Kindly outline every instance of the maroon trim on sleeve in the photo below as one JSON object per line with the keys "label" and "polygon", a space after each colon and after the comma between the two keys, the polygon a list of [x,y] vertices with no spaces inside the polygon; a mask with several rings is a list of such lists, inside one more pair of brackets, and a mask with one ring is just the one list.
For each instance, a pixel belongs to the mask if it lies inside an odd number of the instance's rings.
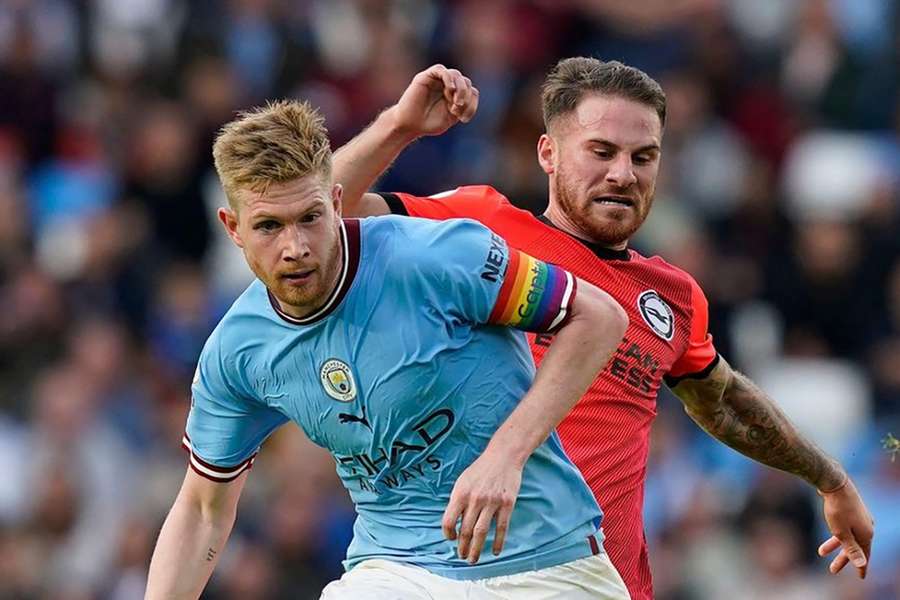
{"label": "maroon trim on sleeve", "polygon": [[209,480],[219,483],[224,483],[232,481],[242,474],[245,471],[251,469],[258,453],[258,450],[249,457],[237,465],[230,467],[223,467],[212,464],[202,459],[194,453],[189,437],[186,432],[183,437],[181,446],[189,453],[189,464],[192,470],[201,476]]}

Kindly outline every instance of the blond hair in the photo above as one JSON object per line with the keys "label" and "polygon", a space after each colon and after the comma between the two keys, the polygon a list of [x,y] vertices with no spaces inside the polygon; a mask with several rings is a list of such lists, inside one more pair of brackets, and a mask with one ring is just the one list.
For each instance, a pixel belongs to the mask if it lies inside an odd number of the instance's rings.
{"label": "blond hair", "polygon": [[307,102],[283,100],[269,103],[265,106],[240,113],[237,118],[222,127],[213,146],[215,167],[231,207],[238,208],[237,192],[242,189],[264,193],[270,184],[286,182],[312,174],[322,175],[330,183],[331,171],[331,149],[323,116]]}

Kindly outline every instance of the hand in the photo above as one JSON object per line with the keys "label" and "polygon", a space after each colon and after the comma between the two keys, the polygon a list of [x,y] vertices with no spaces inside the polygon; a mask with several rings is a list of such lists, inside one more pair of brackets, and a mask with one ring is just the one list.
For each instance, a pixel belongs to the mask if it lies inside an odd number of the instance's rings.
{"label": "hand", "polygon": [[[500,457],[494,452],[486,451],[460,475],[455,484],[442,520],[442,527],[445,537],[451,541],[459,538],[458,556],[473,565],[478,561],[492,522],[496,518],[496,531],[492,548],[493,554],[498,555],[502,550],[514,505],[521,485],[522,467]],[[457,536],[457,523],[461,517],[462,522]]]}
{"label": "hand", "polygon": [[871,549],[871,544],[874,533],[874,520],[862,500],[852,481],[848,479],[844,485],[832,492],[819,492],[824,499],[824,516],[832,537],[820,545],[818,552],[820,556],[825,556],[840,547],[840,552],[830,565],[830,572],[835,575],[850,562],[854,565],[860,578],[865,578]]}
{"label": "hand", "polygon": [[471,80],[455,69],[449,69],[437,63],[416,75],[395,106],[391,107],[396,127],[400,130],[415,137],[441,134],[460,121],[467,124],[474,115],[478,107],[479,91],[472,84]]}

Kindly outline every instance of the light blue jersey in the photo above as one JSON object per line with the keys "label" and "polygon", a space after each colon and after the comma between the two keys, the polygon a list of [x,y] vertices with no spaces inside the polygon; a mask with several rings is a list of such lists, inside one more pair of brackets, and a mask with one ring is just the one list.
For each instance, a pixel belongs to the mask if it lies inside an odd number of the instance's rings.
{"label": "light blue jersey", "polygon": [[329,450],[358,514],[344,567],[351,569],[362,560],[378,558],[415,564],[443,576],[460,579],[492,577],[548,567],[597,553],[602,535],[598,530],[601,513],[588,486],[565,454],[555,432],[527,461],[505,545],[499,557],[487,551],[475,567],[456,557],[456,543],[443,538],[441,520],[457,477],[485,450],[489,440],[528,390],[534,375],[534,364],[523,332],[493,323],[529,323],[545,329],[558,328],[572,304],[575,280],[566,272],[517,252],[483,226],[468,220],[439,222],[395,217],[345,221],[341,232],[344,268],[338,285],[319,312],[301,320],[283,314],[260,281],[254,281],[233,305],[205,344],[199,363],[185,440],[194,470],[215,481],[229,481],[250,467],[262,441],[288,419],[297,422],[313,442]]}

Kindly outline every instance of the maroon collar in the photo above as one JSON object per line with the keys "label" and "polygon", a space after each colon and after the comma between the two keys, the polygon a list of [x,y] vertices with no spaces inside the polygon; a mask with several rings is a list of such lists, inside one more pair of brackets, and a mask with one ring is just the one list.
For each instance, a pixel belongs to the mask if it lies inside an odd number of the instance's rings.
{"label": "maroon collar", "polygon": [[340,304],[353,282],[358,269],[360,256],[360,223],[358,219],[344,219],[340,229],[340,238],[343,261],[342,270],[337,284],[321,307],[307,316],[300,318],[289,315],[282,310],[278,302],[271,292],[267,290],[268,297],[274,310],[283,320],[296,325],[308,325],[323,319],[333,312]]}

